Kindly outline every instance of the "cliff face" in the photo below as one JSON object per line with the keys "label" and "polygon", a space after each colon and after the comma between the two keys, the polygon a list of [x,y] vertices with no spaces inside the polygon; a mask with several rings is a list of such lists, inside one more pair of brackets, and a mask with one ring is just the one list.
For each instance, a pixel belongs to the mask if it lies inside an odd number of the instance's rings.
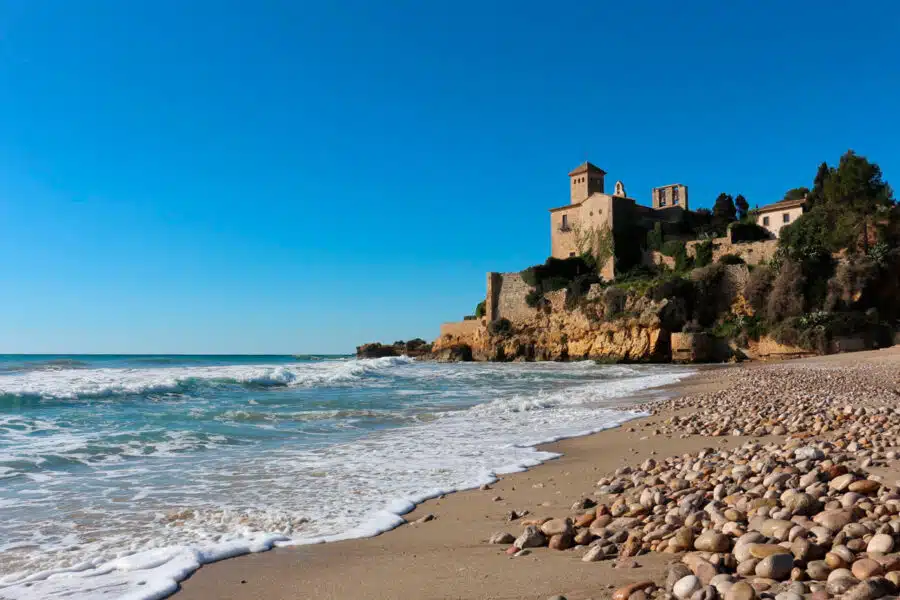
{"label": "cliff face", "polygon": [[608,291],[597,289],[576,303],[572,302],[567,306],[565,289],[547,294],[545,302],[533,316],[516,322],[485,322],[475,330],[464,335],[442,337],[433,344],[433,355],[439,360],[453,360],[463,346],[471,348],[472,359],[498,361],[537,360],[611,359],[631,361],[664,361],[670,358],[670,338],[668,321],[678,320],[678,313],[683,311],[676,300],[666,299],[656,302],[646,297],[629,295],[618,290]]}

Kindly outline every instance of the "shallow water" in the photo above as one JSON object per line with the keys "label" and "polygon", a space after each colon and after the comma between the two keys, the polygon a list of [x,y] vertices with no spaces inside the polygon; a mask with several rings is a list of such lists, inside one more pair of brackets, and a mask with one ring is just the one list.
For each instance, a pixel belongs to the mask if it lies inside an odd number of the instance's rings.
{"label": "shallow water", "polygon": [[282,544],[295,544],[373,535],[398,525],[401,515],[422,499],[492,481],[497,474],[519,471],[554,456],[534,449],[535,443],[611,428],[636,414],[609,409],[628,405],[629,395],[685,377],[690,370],[671,366],[598,366],[593,363],[465,364],[418,363],[405,358],[362,360],[335,357],[71,356],[1,356],[0,361],[0,598],[31,599],[45,598],[161,598],[175,590],[178,582],[204,562]]}

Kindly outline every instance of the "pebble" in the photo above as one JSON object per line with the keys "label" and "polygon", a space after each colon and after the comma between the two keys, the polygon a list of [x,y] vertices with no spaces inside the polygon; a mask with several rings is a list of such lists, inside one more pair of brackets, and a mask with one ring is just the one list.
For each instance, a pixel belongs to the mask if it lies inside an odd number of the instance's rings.
{"label": "pebble", "polygon": [[700,580],[695,575],[689,575],[682,578],[675,583],[672,590],[673,594],[678,598],[682,600],[688,600],[693,594],[693,593],[701,589],[702,585]]}

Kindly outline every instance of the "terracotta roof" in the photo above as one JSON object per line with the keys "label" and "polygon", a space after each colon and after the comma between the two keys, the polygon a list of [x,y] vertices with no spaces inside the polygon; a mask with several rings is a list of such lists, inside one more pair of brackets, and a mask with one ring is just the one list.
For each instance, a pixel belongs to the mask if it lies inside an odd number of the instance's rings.
{"label": "terracotta roof", "polygon": [[586,172],[598,172],[601,174],[605,175],[606,172],[589,162],[585,162],[577,167],[568,174],[570,177],[576,175]]}
{"label": "terracotta roof", "polygon": [[802,206],[806,203],[806,198],[800,199],[784,200],[758,208],[758,212],[763,213],[794,208]]}

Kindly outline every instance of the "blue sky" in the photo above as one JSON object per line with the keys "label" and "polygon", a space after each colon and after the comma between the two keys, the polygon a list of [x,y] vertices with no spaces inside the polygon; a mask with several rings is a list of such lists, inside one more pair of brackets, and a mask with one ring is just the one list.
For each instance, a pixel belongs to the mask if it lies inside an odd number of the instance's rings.
{"label": "blue sky", "polygon": [[568,202],[567,171],[587,159],[608,171],[608,183],[622,179],[630,195],[648,203],[651,186],[677,182],[689,185],[692,206],[710,206],[718,192],[743,193],[753,205],[778,200],[786,189],[810,183],[818,164],[852,148],[880,163],[887,179],[900,180],[900,51],[896,42],[900,10],[893,2],[474,2],[312,2],[153,0],[0,0],[0,352],[348,352],[359,342],[436,336],[439,323],[469,314],[484,293],[486,271],[513,271],[544,260],[549,250],[549,208]]}

